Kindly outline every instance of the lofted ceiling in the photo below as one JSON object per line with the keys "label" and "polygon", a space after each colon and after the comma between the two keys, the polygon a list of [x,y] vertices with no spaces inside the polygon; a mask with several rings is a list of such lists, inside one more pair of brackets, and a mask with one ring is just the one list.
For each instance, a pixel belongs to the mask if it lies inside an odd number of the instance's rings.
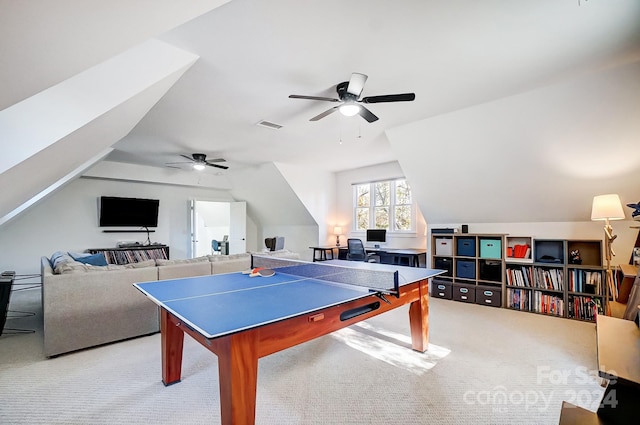
{"label": "lofted ceiling", "polygon": [[[19,2],[0,0],[0,110],[7,108],[153,37],[200,57],[123,139],[113,141],[109,160],[161,167],[181,159],[180,155],[197,152],[226,159],[231,170],[275,162],[339,171],[397,160],[406,163],[415,152],[425,158],[438,152],[418,137],[412,142],[415,151],[393,149],[388,137],[393,129],[557,84],[574,77],[640,60],[640,3],[636,0],[541,0],[528,2],[507,0],[476,1],[468,0],[316,0],[312,1],[278,0],[188,0],[179,2],[151,0],[96,2],[73,0]],[[335,85],[348,79],[353,71],[369,75],[362,96],[415,92],[416,101],[367,105],[380,119],[370,124],[360,117],[344,117],[336,112],[315,123],[308,120],[334,105],[328,102],[290,99],[289,94],[335,97]],[[276,130],[256,125],[263,120],[283,126]],[[470,143],[469,156],[477,147]]]}

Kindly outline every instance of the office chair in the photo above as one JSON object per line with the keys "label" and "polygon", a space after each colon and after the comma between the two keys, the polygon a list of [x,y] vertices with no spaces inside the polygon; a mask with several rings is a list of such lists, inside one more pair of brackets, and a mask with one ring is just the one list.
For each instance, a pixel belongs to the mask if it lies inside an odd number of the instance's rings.
{"label": "office chair", "polygon": [[220,254],[221,250],[221,246],[216,239],[211,241],[212,254]]}
{"label": "office chair", "polygon": [[360,239],[350,238],[347,241],[347,245],[348,251],[347,256],[347,260],[354,261],[376,262],[372,255],[367,253],[364,247],[363,243]]}

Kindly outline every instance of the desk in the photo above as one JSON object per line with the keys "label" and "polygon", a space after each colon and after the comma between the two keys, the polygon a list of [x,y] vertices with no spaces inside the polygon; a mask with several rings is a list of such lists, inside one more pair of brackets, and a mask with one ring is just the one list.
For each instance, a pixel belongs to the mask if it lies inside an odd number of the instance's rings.
{"label": "desk", "polygon": [[[252,267],[266,266],[275,270],[274,276],[253,278],[239,272],[133,284],[161,308],[161,338],[162,380],[165,385],[177,384],[181,378],[184,336],[185,332],[218,357],[221,418],[222,425],[252,425],[255,421],[255,413],[259,358],[311,340],[409,303],[409,318],[412,349],[423,353],[428,348],[428,280],[443,271],[427,269],[408,269],[399,274],[394,266],[334,260],[328,265],[258,256],[252,256]],[[383,302],[380,297],[381,292],[372,293],[369,285],[376,285],[374,291],[398,287],[398,295],[386,295],[388,302]]]}
{"label": "desk", "polygon": [[[366,252],[369,253],[374,254],[379,257],[379,262],[383,264],[401,265],[403,266],[420,267],[421,262],[426,265],[426,249],[416,248],[375,248],[365,247]],[[346,247],[340,247],[339,252],[339,259],[346,259],[347,249]]]}
{"label": "desk", "polygon": [[334,250],[338,250],[342,247],[338,246],[312,246],[308,248],[313,249],[313,262],[320,261],[324,261],[331,260],[335,259],[334,254]]}

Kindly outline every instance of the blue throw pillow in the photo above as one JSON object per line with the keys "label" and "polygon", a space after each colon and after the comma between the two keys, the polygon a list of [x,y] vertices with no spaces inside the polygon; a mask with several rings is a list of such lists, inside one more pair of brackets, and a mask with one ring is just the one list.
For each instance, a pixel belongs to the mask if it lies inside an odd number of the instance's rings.
{"label": "blue throw pillow", "polygon": [[84,264],[92,265],[97,266],[107,266],[108,264],[105,257],[103,253],[96,253],[98,254],[88,255],[84,254],[75,256],[72,254],[70,254],[74,260]]}

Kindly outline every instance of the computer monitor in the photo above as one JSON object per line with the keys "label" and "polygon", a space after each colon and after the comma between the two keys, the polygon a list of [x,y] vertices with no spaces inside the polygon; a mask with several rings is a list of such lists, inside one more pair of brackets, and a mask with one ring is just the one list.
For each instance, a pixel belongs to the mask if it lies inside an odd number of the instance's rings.
{"label": "computer monitor", "polygon": [[367,242],[386,242],[386,229],[367,229],[366,234],[366,238]]}

